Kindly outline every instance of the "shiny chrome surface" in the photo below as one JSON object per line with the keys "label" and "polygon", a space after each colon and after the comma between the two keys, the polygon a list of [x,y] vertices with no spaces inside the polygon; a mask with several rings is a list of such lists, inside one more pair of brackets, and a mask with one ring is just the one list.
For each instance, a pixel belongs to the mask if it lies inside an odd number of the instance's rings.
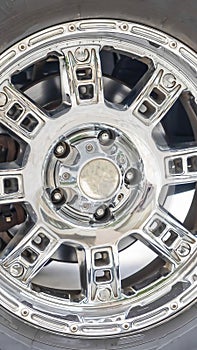
{"label": "shiny chrome surface", "polygon": [[114,164],[108,160],[100,158],[94,159],[85,164],[81,170],[78,181],[82,191],[85,196],[89,197],[94,200],[103,200],[112,196],[116,191],[119,185],[120,178],[118,170]]}
{"label": "shiny chrome surface", "polygon": [[[0,237],[7,237],[7,245],[1,249],[0,300],[4,307],[32,324],[57,332],[96,337],[131,332],[162,322],[182,311],[196,299],[196,238],[195,223],[191,213],[194,207],[197,177],[196,118],[196,74],[197,59],[195,53],[172,37],[141,25],[112,20],[84,20],[53,27],[24,39],[0,56],[0,133],[7,133],[21,145],[17,160],[0,162],[0,206],[4,208],[11,203],[21,204],[26,209],[26,221],[8,229],[8,238],[5,232],[1,232]],[[193,141],[181,134],[178,148],[171,140],[164,120],[180,99],[193,131]],[[110,71],[111,62],[121,62],[121,59],[136,61],[147,68],[132,87]],[[39,76],[41,70],[51,65],[51,73],[48,77],[45,69],[41,80],[37,78],[37,83],[22,86],[22,79]],[[6,222],[12,221],[12,216],[3,214]]]}

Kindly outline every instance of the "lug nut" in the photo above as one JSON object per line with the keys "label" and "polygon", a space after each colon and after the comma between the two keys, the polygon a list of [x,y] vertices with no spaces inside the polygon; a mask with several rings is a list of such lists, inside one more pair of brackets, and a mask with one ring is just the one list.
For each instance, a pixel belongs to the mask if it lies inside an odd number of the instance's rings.
{"label": "lug nut", "polygon": [[135,185],[139,183],[141,179],[141,177],[140,173],[137,169],[133,168],[129,169],[125,175],[125,183],[129,185]]}
{"label": "lug nut", "polygon": [[134,178],[135,175],[133,171],[130,169],[126,174],[126,179],[128,183],[131,183]]}
{"label": "lug nut", "polygon": [[61,193],[55,192],[57,193],[54,193],[53,197],[54,201],[55,201],[59,202],[62,198],[62,197]]}
{"label": "lug nut", "polygon": [[100,132],[98,136],[99,141],[102,145],[107,146],[113,143],[115,137],[114,133],[110,130],[104,130]]}
{"label": "lug nut", "polygon": [[99,220],[103,220],[105,221],[109,219],[110,219],[111,215],[110,209],[107,207],[103,205],[104,206],[100,206],[99,209],[98,207],[94,215],[95,219],[99,221]]}
{"label": "lug nut", "polygon": [[62,190],[57,188],[57,189],[54,190],[51,194],[51,199],[54,205],[55,204],[63,204],[64,201],[65,203],[65,197]]}
{"label": "lug nut", "polygon": [[14,277],[19,277],[23,275],[24,271],[24,267],[19,263],[14,263],[10,268],[10,274]]}
{"label": "lug nut", "polygon": [[55,151],[56,151],[56,154],[61,155],[64,153],[64,147],[62,145],[58,145]]}
{"label": "lug nut", "polygon": [[66,157],[69,153],[69,147],[67,143],[66,145],[66,143],[62,141],[63,142],[59,142],[56,146],[54,152],[54,153],[57,158],[61,158]]}
{"label": "lug nut", "polygon": [[107,132],[103,132],[100,136],[100,141],[101,139],[103,143],[109,142],[110,137],[108,133]]}
{"label": "lug nut", "polygon": [[105,212],[106,211],[102,208],[98,208],[96,211],[96,216],[100,218],[102,218],[104,216]]}
{"label": "lug nut", "polygon": [[7,96],[4,94],[6,93],[0,92],[0,107],[4,107],[6,105],[7,101]]}

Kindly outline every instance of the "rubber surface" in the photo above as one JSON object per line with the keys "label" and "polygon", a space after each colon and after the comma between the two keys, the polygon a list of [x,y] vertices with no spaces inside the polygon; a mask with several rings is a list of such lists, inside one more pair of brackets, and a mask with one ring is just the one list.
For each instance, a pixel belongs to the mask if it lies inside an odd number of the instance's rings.
{"label": "rubber surface", "polygon": [[119,1],[115,0],[54,0],[0,0],[0,31],[1,35],[0,44],[0,51],[2,51],[11,44],[21,38],[48,26],[73,19],[88,18],[112,18],[129,20],[155,27],[176,37],[180,40],[186,43],[195,50],[197,50],[196,34],[197,20],[197,0],[191,0],[184,1],[176,0],[123,0]]}
{"label": "rubber surface", "polygon": [[[101,0],[97,1],[93,0],[0,0],[0,52],[2,52],[14,43],[28,35],[54,24],[81,18],[113,18],[133,21],[151,26],[170,34],[185,43],[196,51],[197,49],[196,35],[197,21],[197,0],[191,0],[186,1],[174,0]],[[65,337],[52,334],[32,327],[15,318],[2,309],[0,311],[0,350],[26,350],[35,349],[54,350],[58,349],[73,350],[79,349],[104,350],[116,350],[114,349],[130,350],[197,350],[196,336],[197,326],[197,311],[195,305],[188,310],[166,323],[158,327],[130,336],[120,338],[116,337],[98,340],[93,340]]]}

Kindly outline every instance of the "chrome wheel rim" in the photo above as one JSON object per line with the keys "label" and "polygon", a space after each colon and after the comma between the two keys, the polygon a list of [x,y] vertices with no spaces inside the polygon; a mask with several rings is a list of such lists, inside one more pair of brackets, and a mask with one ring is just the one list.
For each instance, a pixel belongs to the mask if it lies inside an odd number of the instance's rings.
{"label": "chrome wheel rim", "polygon": [[[58,333],[97,337],[137,331],[163,322],[186,308],[195,300],[196,288],[196,236],[194,214],[197,173],[196,126],[196,54],[183,44],[161,32],[137,24],[108,20],[83,20],[50,28],[25,39],[8,50],[0,56],[0,145],[1,149],[0,170],[1,270],[1,284],[0,299],[3,306],[14,314],[36,326],[45,328]],[[180,127],[177,115],[181,115]]]}

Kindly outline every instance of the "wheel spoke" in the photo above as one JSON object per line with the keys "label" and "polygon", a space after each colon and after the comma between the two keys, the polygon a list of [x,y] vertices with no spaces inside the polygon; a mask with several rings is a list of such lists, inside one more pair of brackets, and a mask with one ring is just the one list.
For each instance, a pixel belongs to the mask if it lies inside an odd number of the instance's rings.
{"label": "wheel spoke", "polygon": [[[2,265],[12,276],[16,277],[24,283],[28,283],[32,281],[33,277],[38,273],[50,258],[57,249],[61,243],[57,236],[56,236],[51,232],[47,231],[41,227],[35,227],[31,230],[24,236],[24,233],[19,231],[15,237],[11,241],[1,255]],[[17,269],[19,271],[17,274]]]}
{"label": "wheel spoke", "polygon": [[163,152],[165,172],[165,181],[164,179],[165,184],[181,184],[195,182],[197,181],[197,149],[195,148],[187,148],[187,149],[172,151],[174,150],[171,150],[167,152]]}
{"label": "wheel spoke", "polygon": [[139,239],[141,240],[160,255],[165,260],[170,261],[176,267],[182,263],[184,263],[185,259],[196,249],[196,238],[188,231],[177,221],[171,217],[165,212],[159,208],[151,215],[146,224],[139,233]]}
{"label": "wheel spoke", "polygon": [[64,62],[60,59],[60,69],[61,81],[62,93],[63,101],[68,101],[68,94],[70,97],[72,106],[81,105],[88,105],[103,102],[104,97],[103,96],[102,75],[100,58],[99,51],[101,46],[88,46],[86,47],[82,46],[66,50],[63,50],[65,57]]}
{"label": "wheel spoke", "polygon": [[23,179],[23,175],[21,171],[15,171],[9,170],[9,172],[0,172],[0,204],[4,204],[12,202],[19,202],[23,200],[25,195]]}
{"label": "wheel spoke", "polygon": [[150,125],[153,127],[164,117],[167,112],[173,105],[182,92],[185,88],[182,82],[171,73],[171,72],[159,65],[158,65],[156,69],[141,91],[131,105],[130,109],[131,109],[133,114],[145,124]]}
{"label": "wheel spoke", "polygon": [[3,86],[3,93],[5,96],[5,106],[0,108],[0,120],[2,124],[3,124],[8,128],[15,131],[21,138],[29,142],[29,139],[33,139],[37,135],[44,124],[47,116],[33,103],[25,96],[17,90],[15,88],[12,84],[8,83]]}
{"label": "wheel spoke", "polygon": [[107,246],[95,247],[86,251],[85,264],[86,268],[87,282],[86,291],[86,296],[89,302],[97,300],[102,302],[112,300],[116,300],[120,298],[121,292],[121,287],[119,265],[119,260],[118,251],[116,246]]}

